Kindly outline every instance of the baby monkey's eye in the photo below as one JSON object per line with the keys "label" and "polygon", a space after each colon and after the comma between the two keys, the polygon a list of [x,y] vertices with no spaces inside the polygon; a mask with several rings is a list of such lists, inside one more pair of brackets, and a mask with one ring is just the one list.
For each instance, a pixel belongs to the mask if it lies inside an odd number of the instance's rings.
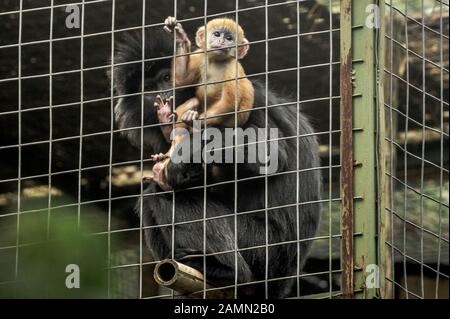
{"label": "baby monkey's eye", "polygon": [[226,40],[231,41],[233,40],[233,37],[230,35],[229,34],[226,38]]}
{"label": "baby monkey's eye", "polygon": [[220,32],[218,31],[216,31],[212,34],[216,37],[219,37],[220,36]]}

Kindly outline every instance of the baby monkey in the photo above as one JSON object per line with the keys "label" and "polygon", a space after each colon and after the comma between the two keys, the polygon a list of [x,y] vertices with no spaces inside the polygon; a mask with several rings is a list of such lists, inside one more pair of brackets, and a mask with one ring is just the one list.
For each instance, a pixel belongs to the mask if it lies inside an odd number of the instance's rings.
{"label": "baby monkey", "polygon": [[[243,29],[232,19],[224,18],[213,19],[204,26],[197,29],[195,41],[198,48],[195,52],[191,53],[191,43],[181,24],[173,17],[167,17],[164,28],[169,33],[175,33],[176,41],[176,56],[173,60],[172,74],[176,87],[192,85],[198,85],[196,89],[196,96],[186,101],[176,109],[175,114],[170,114],[172,110],[172,99],[163,100],[159,96],[154,103],[159,114],[165,114],[164,119],[177,120],[176,128],[186,128],[191,125],[194,120],[200,120],[208,126],[235,127],[235,114],[238,127],[244,125],[250,116],[248,110],[253,107],[254,97],[254,89],[251,82],[246,77],[245,71],[239,61],[246,56],[250,45],[244,35]],[[181,141],[183,135],[175,133],[171,148],[167,154],[159,154],[151,156],[153,160],[159,162],[155,164],[157,170],[161,171],[158,178],[149,178],[156,181],[161,185],[165,182],[160,180],[162,175],[167,176],[167,172],[162,170],[167,170],[167,164],[177,144]],[[206,103],[206,109],[203,113],[199,111]],[[166,140],[170,137],[164,133]]]}

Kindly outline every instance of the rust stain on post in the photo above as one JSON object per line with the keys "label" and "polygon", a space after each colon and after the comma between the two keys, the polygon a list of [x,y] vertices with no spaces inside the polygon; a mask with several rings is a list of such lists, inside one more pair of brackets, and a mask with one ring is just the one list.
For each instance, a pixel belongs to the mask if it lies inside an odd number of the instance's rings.
{"label": "rust stain on post", "polygon": [[353,120],[352,95],[353,91],[352,76],[352,56],[351,33],[351,0],[343,0],[341,3],[341,55],[340,78],[340,85],[341,105],[340,110],[341,132],[341,215],[342,237],[342,275],[341,286],[343,298],[353,298],[354,292],[354,282],[353,233],[353,164]]}

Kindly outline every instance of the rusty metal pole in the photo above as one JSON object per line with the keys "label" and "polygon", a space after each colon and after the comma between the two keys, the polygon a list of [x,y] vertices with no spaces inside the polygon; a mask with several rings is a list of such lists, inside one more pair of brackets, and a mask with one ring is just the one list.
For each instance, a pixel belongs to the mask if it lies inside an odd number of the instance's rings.
{"label": "rusty metal pole", "polygon": [[353,223],[354,219],[353,200],[354,196],[353,191],[353,109],[352,96],[353,92],[352,81],[352,0],[342,0],[340,10],[341,14],[340,23],[340,43],[341,47],[340,62],[340,112],[341,134],[341,217],[342,239],[342,275],[341,286],[343,298],[353,298],[354,290],[354,269],[353,246]]}
{"label": "rusty metal pole", "polygon": [[377,228],[379,202],[377,202],[377,133],[379,138],[383,133],[377,130],[377,102],[382,96],[377,96],[377,70],[380,66],[379,56],[384,47],[377,45],[378,30],[373,21],[378,17],[379,5],[378,0],[341,0],[341,7],[341,126],[341,182],[342,278],[341,285],[343,298],[373,298],[377,296],[379,282],[372,280],[371,269],[379,269],[377,258]]}

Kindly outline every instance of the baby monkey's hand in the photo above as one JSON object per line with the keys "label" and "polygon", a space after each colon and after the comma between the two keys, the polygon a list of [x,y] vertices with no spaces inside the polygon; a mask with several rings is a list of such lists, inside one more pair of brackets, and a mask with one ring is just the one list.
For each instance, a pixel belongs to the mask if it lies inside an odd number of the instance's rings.
{"label": "baby monkey's hand", "polygon": [[179,23],[175,17],[169,16],[166,20],[165,18],[165,23],[164,30],[168,32],[169,33],[175,33],[177,43],[180,44],[190,43],[190,40],[189,40],[187,35],[182,26],[181,23]]}

